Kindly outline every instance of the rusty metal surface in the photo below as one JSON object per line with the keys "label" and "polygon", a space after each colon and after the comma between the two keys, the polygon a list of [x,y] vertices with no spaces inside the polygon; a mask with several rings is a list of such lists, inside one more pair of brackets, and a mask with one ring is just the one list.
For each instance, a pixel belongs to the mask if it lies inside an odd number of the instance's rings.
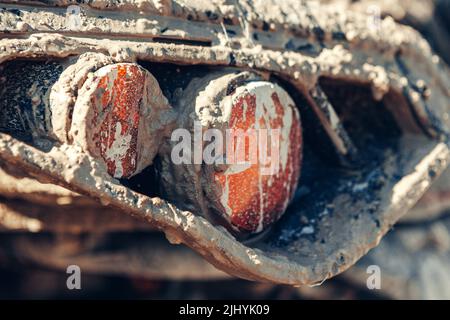
{"label": "rusty metal surface", "polygon": [[[126,23],[114,15],[114,5],[101,14],[107,17],[100,23],[97,9],[104,1],[91,3],[95,10],[84,7],[88,19],[81,31],[73,32],[64,28],[65,8],[41,7],[37,13],[25,6],[5,5],[0,24],[6,36],[0,40],[0,64],[17,59],[59,59],[89,53],[103,53],[114,62],[150,62],[252,69],[266,76],[274,76],[287,82],[293,90],[304,96],[340,154],[346,156],[345,149],[339,148],[339,141],[345,134],[339,133],[326,110],[339,105],[345,106],[334,85],[343,81],[351,85],[367,87],[372,105],[388,104],[401,130],[392,136],[374,133],[370,149],[362,139],[356,141],[364,166],[357,173],[318,162],[323,174],[308,180],[308,174],[318,174],[314,157],[304,165],[299,189],[285,216],[264,238],[242,243],[225,229],[214,225],[194,212],[183,211],[161,198],[144,195],[130,189],[108,175],[104,165],[70,142],[55,143],[43,151],[5,134],[0,134],[0,158],[7,168],[12,166],[41,181],[53,183],[116,208],[121,213],[139,217],[165,233],[170,243],[184,243],[221,270],[248,279],[300,285],[319,283],[347,269],[372,248],[403,214],[415,204],[436,177],[447,167],[450,153],[445,141],[450,130],[447,116],[449,96],[449,73],[421,37],[411,29],[399,26],[388,19],[384,20],[379,30],[367,30],[365,16],[350,12],[345,14],[326,7],[314,8],[300,2],[284,2],[278,6],[270,1],[258,7],[257,2],[247,1],[224,12],[224,6],[201,2],[191,5],[172,0],[157,8],[152,1],[142,9],[126,2],[115,9],[129,8],[125,15],[133,23]],[[329,94],[322,107],[317,108],[318,100],[310,95],[324,77],[323,89]],[[138,19],[136,9],[147,11],[149,18]],[[287,17],[278,13],[288,10],[296,13]],[[241,10],[245,10],[247,18],[240,22]],[[357,89],[349,95],[365,97]],[[388,103],[398,96],[401,103]],[[311,144],[304,152],[314,153]],[[408,110],[408,117],[401,117],[403,110]],[[249,36],[249,24],[255,32]],[[14,15],[13,7],[22,13]],[[133,40],[123,39],[132,34]]]}

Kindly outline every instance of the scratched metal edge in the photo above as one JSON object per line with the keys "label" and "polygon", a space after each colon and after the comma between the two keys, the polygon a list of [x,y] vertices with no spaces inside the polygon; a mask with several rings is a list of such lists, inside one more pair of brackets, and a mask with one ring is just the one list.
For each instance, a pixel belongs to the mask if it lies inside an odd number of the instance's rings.
{"label": "scratched metal edge", "polygon": [[[10,164],[19,166],[38,179],[43,179],[63,186],[69,189],[101,200],[123,210],[124,212],[144,219],[165,233],[172,243],[183,243],[193,249],[218,268],[236,276],[248,279],[296,285],[315,284],[331,277],[347,269],[370,249],[377,245],[381,238],[391,227],[420,197],[425,191],[429,183],[424,184],[424,180],[430,182],[446,168],[450,159],[450,149],[444,143],[437,143],[422,164],[423,169],[408,176],[414,181],[408,192],[402,195],[394,205],[389,204],[379,212],[386,218],[381,220],[381,229],[360,239],[357,244],[350,244],[346,262],[333,269],[334,257],[321,261],[316,261],[314,267],[306,267],[287,258],[271,257],[258,250],[254,250],[237,241],[225,230],[213,226],[206,220],[190,212],[180,210],[164,200],[157,198],[150,198],[132,191],[121,185],[115,180],[106,175],[103,166],[80,151],[65,145],[59,148],[54,148],[48,153],[41,152],[5,134],[0,134],[0,159]],[[430,178],[428,170],[432,167],[436,175]]]}

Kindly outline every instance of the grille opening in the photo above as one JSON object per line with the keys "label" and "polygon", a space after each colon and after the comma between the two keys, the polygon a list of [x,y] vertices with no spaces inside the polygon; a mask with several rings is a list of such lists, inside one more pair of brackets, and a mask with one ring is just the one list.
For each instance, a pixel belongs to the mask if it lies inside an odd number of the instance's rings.
{"label": "grille opening", "polygon": [[[160,193],[159,186],[157,182],[157,174],[154,165],[150,165],[141,172],[130,178],[126,179],[120,179],[121,184],[139,193],[152,197],[161,197]],[[154,163],[158,161],[155,157]]]}
{"label": "grille opening", "polygon": [[168,37],[155,37],[151,39],[153,42],[162,43],[172,44],[183,45],[200,46],[207,47],[211,47],[213,41],[209,40],[198,40],[184,39]]}
{"label": "grille opening", "polygon": [[[284,79],[276,77],[272,77],[271,81],[277,82],[287,91],[294,101],[299,110],[301,119],[304,149],[303,154],[303,161],[309,161],[310,155],[316,157],[318,162],[320,159],[321,166],[325,166],[340,169],[342,165],[338,158],[335,146],[328,135],[315,112],[310,105],[310,103],[300,90]],[[315,174],[321,174],[321,172],[313,173],[317,170],[307,170],[302,176],[310,176],[314,179]]]}
{"label": "grille opening", "polygon": [[171,102],[176,98],[177,91],[185,89],[192,79],[198,77],[202,77],[216,69],[214,69],[208,66],[200,65],[189,66],[165,63],[157,63],[145,61],[139,61],[138,63],[144,68],[148,70],[157,80],[162,91],[166,98]]}

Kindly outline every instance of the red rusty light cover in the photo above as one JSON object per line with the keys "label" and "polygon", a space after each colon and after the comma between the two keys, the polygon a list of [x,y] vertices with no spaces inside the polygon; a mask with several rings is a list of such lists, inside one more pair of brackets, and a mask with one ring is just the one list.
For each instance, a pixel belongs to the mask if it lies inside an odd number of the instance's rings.
{"label": "red rusty light cover", "polygon": [[160,111],[170,109],[166,99],[163,95],[155,78],[147,71],[138,65],[129,63],[120,63],[105,66],[96,71],[93,77],[85,83],[75,106],[71,131],[81,144],[87,146],[88,151],[93,155],[104,160],[109,174],[116,178],[128,178],[138,173],[151,163],[157,151],[160,139],[159,130],[167,131],[167,125],[170,117]]}

